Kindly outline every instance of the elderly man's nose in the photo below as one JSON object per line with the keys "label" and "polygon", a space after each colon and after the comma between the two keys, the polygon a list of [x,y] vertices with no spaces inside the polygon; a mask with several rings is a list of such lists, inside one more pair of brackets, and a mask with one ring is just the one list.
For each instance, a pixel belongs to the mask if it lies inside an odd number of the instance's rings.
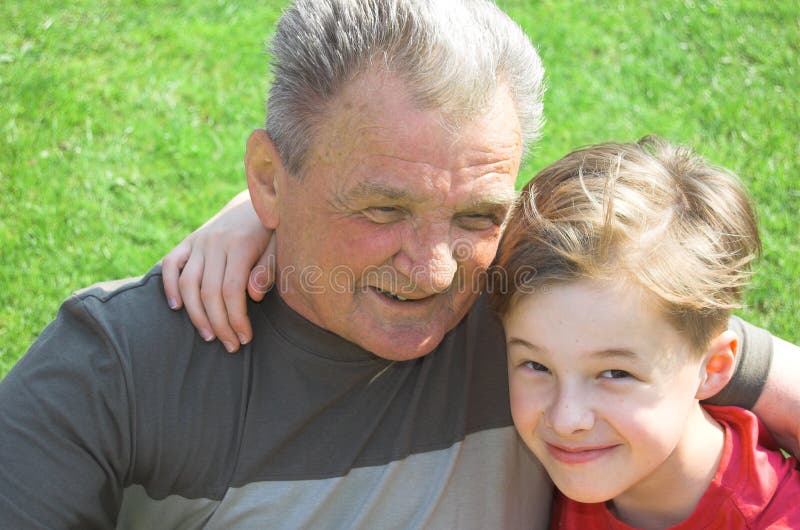
{"label": "elderly man's nose", "polygon": [[424,275],[419,283],[424,289],[436,292],[440,292],[449,288],[452,283],[456,273],[457,265],[448,244],[442,248],[437,248],[426,265],[422,265],[422,271]]}
{"label": "elderly man's nose", "polygon": [[404,247],[395,257],[394,262],[395,266],[400,273],[408,277],[414,288],[427,293],[437,293],[448,289],[454,280],[458,265],[449,241],[449,232],[445,230],[431,230],[422,233],[418,232],[409,237]]}

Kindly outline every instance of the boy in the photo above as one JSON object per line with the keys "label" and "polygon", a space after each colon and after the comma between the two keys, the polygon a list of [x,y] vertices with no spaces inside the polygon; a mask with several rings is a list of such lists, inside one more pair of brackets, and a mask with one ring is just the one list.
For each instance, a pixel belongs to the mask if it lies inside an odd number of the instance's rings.
{"label": "boy", "polygon": [[[760,246],[754,216],[743,189],[732,175],[708,164],[688,150],[651,137],[634,144],[603,144],[575,151],[542,171],[524,188],[504,234],[491,283],[493,303],[502,318],[506,332],[512,415],[521,437],[541,461],[561,493],[554,501],[552,528],[800,528],[800,510],[794,507],[800,488],[800,474],[793,459],[785,459],[751,413],[732,407],[701,406],[699,400],[712,396],[728,382],[733,372],[737,335],[727,329],[729,311],[736,306]],[[515,279],[500,285],[498,278]]]}

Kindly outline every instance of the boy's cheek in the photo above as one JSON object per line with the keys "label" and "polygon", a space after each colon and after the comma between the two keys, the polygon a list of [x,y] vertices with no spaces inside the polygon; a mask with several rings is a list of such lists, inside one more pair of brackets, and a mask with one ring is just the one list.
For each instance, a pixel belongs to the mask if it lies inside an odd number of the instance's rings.
{"label": "boy's cheek", "polygon": [[519,431],[528,430],[532,430],[539,418],[543,402],[542,398],[539,392],[529,386],[522,383],[512,375],[509,381],[510,400],[510,404],[513,420]]}

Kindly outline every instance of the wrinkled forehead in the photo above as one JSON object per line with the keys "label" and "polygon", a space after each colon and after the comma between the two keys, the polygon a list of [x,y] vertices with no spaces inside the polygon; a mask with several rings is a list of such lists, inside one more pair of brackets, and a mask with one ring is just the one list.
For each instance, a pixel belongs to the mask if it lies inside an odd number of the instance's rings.
{"label": "wrinkled forehead", "polygon": [[[381,156],[411,163],[426,164],[435,169],[460,170],[472,167],[483,167],[517,175],[522,153],[522,141],[518,116],[508,89],[498,90],[481,113],[456,126],[441,109],[421,109],[409,93],[406,84],[395,76],[377,73],[367,73],[350,83],[325,109],[312,150],[316,163],[342,162],[344,158],[358,159],[368,156]],[[488,167],[501,164],[502,168]]]}

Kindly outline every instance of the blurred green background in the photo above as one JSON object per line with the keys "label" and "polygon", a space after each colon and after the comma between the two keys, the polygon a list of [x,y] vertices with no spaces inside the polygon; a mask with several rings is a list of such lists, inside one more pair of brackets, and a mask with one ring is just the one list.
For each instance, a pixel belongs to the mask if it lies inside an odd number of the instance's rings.
{"label": "blurred green background", "polygon": [[[268,77],[264,44],[285,2],[214,0],[163,2],[5,0],[0,3],[0,374],[4,375],[55,314],[61,301],[76,289],[101,280],[141,274],[245,185],[241,163],[246,136],[263,122]],[[540,51],[548,71],[545,135],[525,166],[520,182],[575,147],[603,140],[635,140],[650,132],[693,145],[710,160],[733,169],[746,181],[756,200],[765,249],[743,316],[796,343],[800,341],[798,326],[800,283],[800,119],[798,93],[800,82],[800,5],[791,2],[737,1],[622,1],[610,2],[501,0],[497,3],[524,27]]]}

